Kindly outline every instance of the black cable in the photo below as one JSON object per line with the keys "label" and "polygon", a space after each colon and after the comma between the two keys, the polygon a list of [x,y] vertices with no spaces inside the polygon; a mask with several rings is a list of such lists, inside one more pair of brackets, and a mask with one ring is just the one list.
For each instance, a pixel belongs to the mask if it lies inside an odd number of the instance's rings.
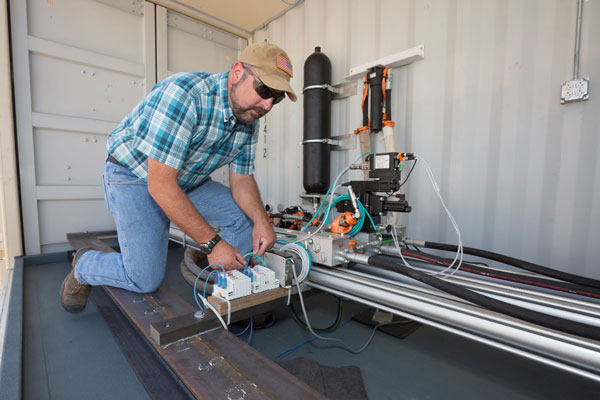
{"label": "black cable", "polygon": [[[580,285],[600,289],[600,281],[556,270],[504,255],[484,250],[467,247],[463,247],[463,253],[492,260],[520,268],[543,275]],[[458,246],[433,242],[425,242],[424,247],[434,249],[456,252]]]}
{"label": "black cable", "polygon": [[600,330],[598,327],[562,318],[552,316],[497,300],[470,290],[448,282],[414,269],[405,266],[393,258],[379,255],[369,256],[368,264],[374,266],[398,273],[427,284],[433,287],[496,312],[497,312],[552,329],[579,336],[596,340],[600,340]]}
{"label": "black cable", "polygon": [[418,160],[416,159],[415,159],[413,164],[408,174],[404,180],[400,185],[401,188],[405,183],[406,183],[410,176],[416,165]]}
{"label": "black cable", "polygon": [[[549,289],[576,294],[589,297],[600,298],[600,289],[585,287],[572,283],[548,279],[548,278],[525,275],[515,272],[501,271],[488,267],[490,266],[473,263],[463,261],[460,270],[466,272],[472,273],[488,277],[520,283],[532,286],[543,287]],[[447,267],[451,264],[451,260],[420,251],[417,253],[407,250],[403,250],[402,255],[414,258],[420,261],[442,266]]]}
{"label": "black cable", "polygon": [[[343,310],[343,301],[342,297],[338,297],[338,308],[336,320],[327,328],[316,328],[311,325],[314,332],[321,333],[328,333],[336,329],[340,323],[342,318]],[[308,331],[308,326],[297,313],[292,302],[290,302],[290,309],[292,312],[292,316],[296,323]]]}
{"label": "black cable", "polygon": [[[210,274],[211,270],[205,270],[203,273],[202,270],[209,264],[206,256],[202,255],[197,251],[189,247],[185,249],[184,258],[184,263],[191,273],[195,275],[194,279],[202,272],[200,279],[205,281]],[[216,278],[216,277],[213,273],[209,280],[210,283],[214,283]],[[196,264],[199,260],[203,261],[203,265],[200,266]]]}

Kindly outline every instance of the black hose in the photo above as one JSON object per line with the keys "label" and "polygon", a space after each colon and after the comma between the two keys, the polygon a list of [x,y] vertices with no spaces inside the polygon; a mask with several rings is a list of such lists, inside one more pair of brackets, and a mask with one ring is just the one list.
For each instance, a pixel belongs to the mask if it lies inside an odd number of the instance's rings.
{"label": "black hose", "polygon": [[[580,285],[600,289],[600,281],[560,271],[521,260],[500,254],[484,250],[467,247],[463,247],[463,253],[492,260],[540,274]],[[459,248],[455,245],[432,242],[425,242],[424,247],[434,249],[456,252]]]}
{"label": "black hose", "polygon": [[[189,285],[193,287],[196,281],[197,275],[195,275],[190,271],[184,260],[180,263],[180,270],[184,279]],[[197,291],[202,292],[206,284],[206,289],[207,293],[212,293],[213,289],[213,284],[207,283],[203,280],[199,279],[197,286]]]}
{"label": "black hose", "polygon": [[[461,271],[477,274],[497,279],[500,279],[534,286],[591,297],[600,299],[600,290],[590,287],[586,287],[568,282],[553,280],[547,278],[521,274],[516,272],[501,271],[482,265],[463,261],[460,268]],[[452,260],[427,253],[421,251],[415,252],[408,250],[402,250],[402,255],[415,258],[420,261],[447,267],[450,266]],[[395,258],[400,262],[399,256],[392,256]]]}
{"label": "black hose", "polygon": [[[205,255],[203,255],[199,252],[189,247],[185,249],[184,258],[184,262],[188,269],[195,275],[193,280],[202,272],[200,279],[204,281],[206,280],[212,270],[205,270],[203,273],[202,270],[208,265],[208,261]],[[216,278],[214,274],[209,278],[209,283],[214,283]]]}
{"label": "black hose", "polygon": [[585,324],[575,321],[552,316],[497,300],[432,276],[405,266],[398,262],[394,258],[379,255],[369,256],[368,264],[374,266],[398,273],[427,284],[433,287],[493,311],[500,313],[552,329],[595,340],[600,340],[600,329],[595,326]]}

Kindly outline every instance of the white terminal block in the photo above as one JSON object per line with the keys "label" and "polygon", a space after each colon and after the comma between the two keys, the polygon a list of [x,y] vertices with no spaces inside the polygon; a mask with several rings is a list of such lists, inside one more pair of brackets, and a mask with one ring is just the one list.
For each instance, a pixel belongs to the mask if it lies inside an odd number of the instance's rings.
{"label": "white terminal block", "polygon": [[274,289],[279,287],[279,281],[276,277],[274,271],[268,268],[258,265],[251,268],[253,273],[252,288],[252,293],[259,293],[268,290]]}
{"label": "white terminal block", "polygon": [[237,270],[230,270],[232,271],[227,271],[225,276],[227,287],[222,287],[215,284],[213,287],[213,294],[228,300],[232,300],[238,298],[250,295],[252,292],[252,283],[250,278]]}

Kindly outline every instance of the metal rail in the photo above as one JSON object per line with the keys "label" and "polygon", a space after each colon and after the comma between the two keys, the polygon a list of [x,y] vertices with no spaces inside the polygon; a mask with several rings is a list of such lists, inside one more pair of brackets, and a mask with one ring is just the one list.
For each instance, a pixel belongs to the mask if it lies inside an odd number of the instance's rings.
{"label": "metal rail", "polygon": [[496,347],[593,380],[600,382],[600,342],[570,335],[525,322],[490,311],[436,291],[424,292],[422,287],[408,285],[404,282],[400,285],[387,283],[339,269],[336,270],[313,266],[307,284],[312,287],[388,311],[401,316]]}

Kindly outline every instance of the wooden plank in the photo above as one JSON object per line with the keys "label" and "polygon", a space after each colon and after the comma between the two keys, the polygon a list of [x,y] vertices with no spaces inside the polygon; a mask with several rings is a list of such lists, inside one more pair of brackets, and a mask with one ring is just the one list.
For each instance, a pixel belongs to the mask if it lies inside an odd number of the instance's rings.
{"label": "wooden plank", "polygon": [[[197,309],[163,286],[152,294],[140,294],[121,289],[105,286],[106,291],[178,377],[196,398],[226,399],[237,398],[268,399],[324,399],[323,396],[233,335],[223,329],[217,329],[192,336],[167,345],[160,346],[151,339],[151,325],[163,326],[174,318],[193,314]],[[115,251],[95,236],[109,236],[110,232],[86,232],[79,234],[67,234],[69,241],[74,248],[89,247],[102,251],[111,252]]]}
{"label": "wooden plank", "polygon": [[[273,300],[288,296],[288,289],[280,288],[270,290],[236,299],[230,301],[231,305],[231,313],[247,308],[251,307]],[[229,311],[227,302],[220,298],[215,296],[209,296],[207,299],[210,304],[215,308],[220,315],[226,315]]]}

